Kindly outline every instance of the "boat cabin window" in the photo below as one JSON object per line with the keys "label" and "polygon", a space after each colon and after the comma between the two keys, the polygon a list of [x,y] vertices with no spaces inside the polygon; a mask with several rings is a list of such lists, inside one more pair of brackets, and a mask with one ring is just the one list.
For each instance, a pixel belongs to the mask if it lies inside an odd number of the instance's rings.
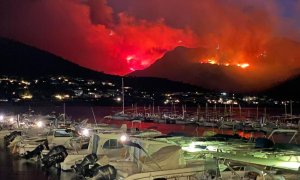
{"label": "boat cabin window", "polygon": [[56,130],[54,133],[54,137],[70,137],[74,136],[72,135],[73,133],[72,132],[68,132],[65,130]]}
{"label": "boat cabin window", "polygon": [[110,139],[106,141],[103,146],[104,149],[118,149],[123,148],[123,144],[119,143],[120,142],[116,139]]}

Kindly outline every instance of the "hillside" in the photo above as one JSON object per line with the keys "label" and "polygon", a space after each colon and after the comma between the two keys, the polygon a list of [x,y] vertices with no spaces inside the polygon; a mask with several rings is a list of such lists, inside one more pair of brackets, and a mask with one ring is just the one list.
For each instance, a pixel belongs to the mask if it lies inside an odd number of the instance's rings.
{"label": "hillside", "polygon": [[[106,81],[110,81],[116,84],[121,85],[121,77],[119,76],[111,75],[100,72],[98,72],[82,67],[67,60],[47,52],[38,49],[34,47],[23,44],[18,42],[7,39],[1,38],[0,41],[0,75],[16,76],[20,77],[29,78],[34,78],[42,76],[51,76],[62,75],[66,76],[88,78]],[[202,88],[194,86],[164,79],[160,78],[125,78],[126,85],[139,89],[143,90],[160,91],[185,91],[198,90]]]}
{"label": "hillside", "polygon": [[218,64],[216,60],[214,63],[202,63],[203,61],[219,55],[220,59],[220,62],[226,62],[226,52],[219,50],[208,48],[192,48],[178,47],[167,53],[148,68],[130,73],[128,76],[137,77],[152,77],[165,78],[191,84],[213,90],[240,93],[248,93],[264,91],[264,90],[269,89],[295,76],[299,75],[300,49],[300,43],[298,42],[283,38],[274,38],[267,42],[261,49],[263,49],[262,53],[256,56],[249,56],[246,60],[242,58],[240,60],[251,64],[246,68],[242,68],[238,66],[238,61],[230,65]]}

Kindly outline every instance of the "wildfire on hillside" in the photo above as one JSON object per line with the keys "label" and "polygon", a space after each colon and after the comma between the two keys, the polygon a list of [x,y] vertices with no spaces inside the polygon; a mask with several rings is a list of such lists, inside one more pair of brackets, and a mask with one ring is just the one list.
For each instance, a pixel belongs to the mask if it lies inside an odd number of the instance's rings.
{"label": "wildfire on hillside", "polygon": [[207,59],[198,61],[202,64],[210,64],[214,65],[227,66],[234,66],[239,67],[243,69],[246,69],[250,67],[250,64],[246,62],[242,63],[234,63],[224,62],[220,62],[217,60],[213,58],[211,58]]}

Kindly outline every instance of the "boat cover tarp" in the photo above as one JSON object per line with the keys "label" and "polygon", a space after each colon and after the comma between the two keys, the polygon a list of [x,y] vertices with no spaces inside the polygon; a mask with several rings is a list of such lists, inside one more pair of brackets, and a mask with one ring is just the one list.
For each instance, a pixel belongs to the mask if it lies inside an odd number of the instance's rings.
{"label": "boat cover tarp", "polygon": [[142,167],[143,172],[147,172],[157,170],[166,170],[180,168],[182,163],[181,161],[182,157],[182,154],[181,147],[177,146],[173,145],[175,146],[167,146],[160,149],[154,153],[150,156],[142,158],[141,157]]}

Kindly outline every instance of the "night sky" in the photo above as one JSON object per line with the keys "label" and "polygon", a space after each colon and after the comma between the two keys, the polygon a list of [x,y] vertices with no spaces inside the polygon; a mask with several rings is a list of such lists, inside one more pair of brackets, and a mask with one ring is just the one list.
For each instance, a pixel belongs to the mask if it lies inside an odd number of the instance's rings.
{"label": "night sky", "polygon": [[[179,46],[193,48],[204,47],[210,49],[216,49],[221,56],[214,54],[197,60],[198,63],[208,63],[227,66],[238,66],[258,76],[270,77],[270,82],[275,82],[273,74],[277,74],[276,78],[287,78],[295,74],[300,67],[300,45],[293,41],[300,41],[300,0],[243,0],[239,1],[233,0],[21,0],[0,0],[0,36],[13,39],[53,53],[85,67],[112,74],[124,75],[133,71],[143,69],[149,66],[166,53]],[[285,38],[294,42],[289,43],[273,40],[277,38]]]}

